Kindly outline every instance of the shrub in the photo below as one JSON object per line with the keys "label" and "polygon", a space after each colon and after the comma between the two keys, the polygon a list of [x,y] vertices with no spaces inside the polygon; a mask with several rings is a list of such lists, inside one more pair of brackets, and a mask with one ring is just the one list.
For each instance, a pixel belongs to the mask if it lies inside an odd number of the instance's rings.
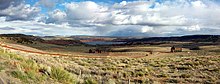
{"label": "shrub", "polygon": [[25,62],[22,62],[21,67],[18,66],[17,69],[19,70],[12,71],[11,74],[12,76],[19,79],[24,82],[31,83],[29,82],[34,81],[36,84],[36,82],[40,82],[46,79],[46,76],[44,75],[40,75],[42,74],[37,73],[37,64],[33,62],[28,61],[30,62],[23,61]]}
{"label": "shrub", "polygon": [[136,76],[140,76],[141,77],[145,75],[145,73],[141,71],[138,71],[136,74]]}
{"label": "shrub", "polygon": [[4,71],[4,68],[1,64],[0,66],[0,73],[3,69]]}
{"label": "shrub", "polygon": [[24,58],[20,56],[13,53],[6,53],[8,54],[10,58],[18,60],[22,60],[20,61],[24,60]]}
{"label": "shrub", "polygon": [[26,60],[21,63],[21,67],[26,71],[33,70],[33,71],[37,71],[38,69],[37,63],[32,60],[28,59],[30,60]]}
{"label": "shrub", "polygon": [[13,71],[11,73],[12,76],[21,80],[22,81],[27,82],[28,80],[27,81],[28,78],[25,74],[24,72],[17,70]]}
{"label": "shrub", "polygon": [[106,84],[117,84],[115,83],[116,81],[112,79],[108,79]]}
{"label": "shrub", "polygon": [[85,84],[98,84],[98,82],[93,79],[89,78],[85,80],[84,83]]}
{"label": "shrub", "polygon": [[199,46],[194,46],[189,49],[191,50],[200,50]]}
{"label": "shrub", "polygon": [[168,75],[164,73],[161,73],[156,76],[160,78],[163,77],[168,77]]}
{"label": "shrub", "polygon": [[71,74],[62,68],[58,67],[60,68],[52,67],[52,68],[50,76],[54,79],[58,80],[59,82],[66,83],[74,83],[74,80],[72,74]]}
{"label": "shrub", "polygon": [[34,71],[30,71],[26,72],[27,77],[33,80],[37,79],[36,78],[36,72]]}
{"label": "shrub", "polygon": [[190,78],[191,76],[191,74],[182,74],[181,73],[180,78]]}
{"label": "shrub", "polygon": [[176,79],[167,79],[163,82],[172,83],[179,83],[180,81]]}

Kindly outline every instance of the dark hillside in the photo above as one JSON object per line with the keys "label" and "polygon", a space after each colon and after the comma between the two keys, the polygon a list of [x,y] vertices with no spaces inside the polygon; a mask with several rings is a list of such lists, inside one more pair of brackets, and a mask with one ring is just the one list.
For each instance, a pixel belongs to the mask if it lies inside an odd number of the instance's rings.
{"label": "dark hillside", "polygon": [[47,40],[45,41],[44,42],[44,43],[51,44],[60,45],[65,46],[69,45],[67,46],[76,45],[81,45],[85,44],[78,40]]}
{"label": "dark hillside", "polygon": [[64,46],[69,45],[81,45],[85,43],[83,43],[78,40],[66,40],[62,39],[56,40],[45,40],[40,37],[36,36],[29,35],[19,34],[0,34],[0,38],[6,41],[9,41],[13,43],[29,44],[45,43],[48,44],[62,45],[62,46],[66,45]]}
{"label": "dark hillside", "polygon": [[39,42],[43,42],[44,40],[39,37],[30,35],[18,34],[0,34],[0,38],[3,39],[11,41],[18,43],[29,44],[33,44]]}
{"label": "dark hillside", "polygon": [[175,41],[190,42],[219,42],[220,40],[220,35],[192,35],[188,36],[174,37],[152,37],[148,38],[138,39],[129,40],[128,42],[154,42],[169,41]]}

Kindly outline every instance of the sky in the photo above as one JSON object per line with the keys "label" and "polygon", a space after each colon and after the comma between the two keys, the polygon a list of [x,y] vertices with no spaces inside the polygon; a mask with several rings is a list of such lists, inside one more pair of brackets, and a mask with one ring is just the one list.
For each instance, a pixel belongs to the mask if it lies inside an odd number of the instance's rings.
{"label": "sky", "polygon": [[0,0],[0,34],[19,33],[31,35],[43,36],[62,35],[60,36],[81,35],[104,36],[181,36],[186,35],[205,34],[220,35],[220,0]]}

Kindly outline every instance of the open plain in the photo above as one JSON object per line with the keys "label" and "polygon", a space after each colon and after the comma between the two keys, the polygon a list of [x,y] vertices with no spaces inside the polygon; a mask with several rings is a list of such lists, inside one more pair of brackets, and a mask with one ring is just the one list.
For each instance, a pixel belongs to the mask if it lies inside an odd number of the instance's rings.
{"label": "open plain", "polygon": [[[131,45],[85,45],[87,44],[79,45],[78,43],[67,46],[38,41],[34,41],[30,39],[30,38],[26,41],[19,42],[22,36],[11,37],[1,36],[0,63],[0,83],[6,84],[7,83],[23,84],[24,83],[63,83],[70,84],[75,83],[82,84],[80,83],[89,84],[133,84],[138,83],[142,84],[151,83],[157,84],[158,83],[220,83],[220,45],[218,45],[218,42],[182,42],[172,41],[159,44],[154,44],[144,43],[136,45],[135,44]],[[175,52],[170,51],[172,46],[181,46],[181,51]],[[95,52],[89,52],[90,49]],[[96,50],[100,50],[99,54]]]}

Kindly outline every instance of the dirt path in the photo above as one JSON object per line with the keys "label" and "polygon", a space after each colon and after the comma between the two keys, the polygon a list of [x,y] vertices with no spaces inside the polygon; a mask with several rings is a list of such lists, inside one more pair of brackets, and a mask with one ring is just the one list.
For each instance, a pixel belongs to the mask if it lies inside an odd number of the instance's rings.
{"label": "dirt path", "polygon": [[44,52],[44,51],[34,48],[26,46],[15,44],[5,44],[13,47],[14,47],[14,48],[27,50],[39,52]]}

